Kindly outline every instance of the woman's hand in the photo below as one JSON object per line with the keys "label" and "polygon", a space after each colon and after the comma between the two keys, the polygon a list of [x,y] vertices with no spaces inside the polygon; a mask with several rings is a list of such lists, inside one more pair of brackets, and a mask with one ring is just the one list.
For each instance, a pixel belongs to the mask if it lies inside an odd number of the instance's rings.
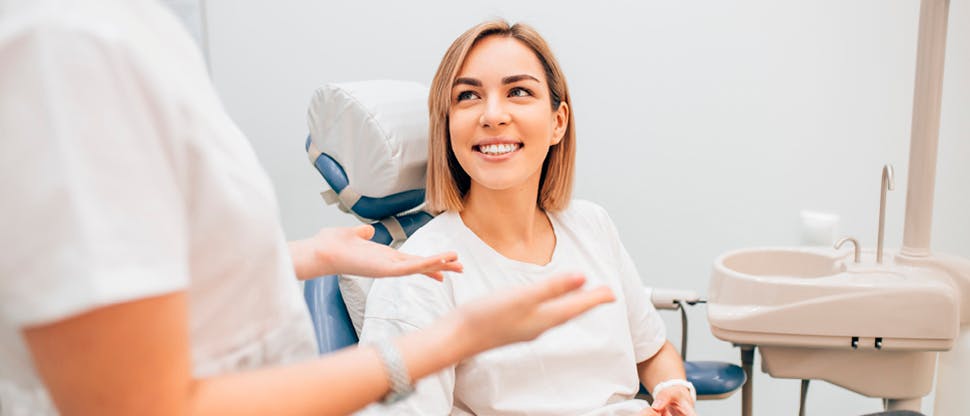
{"label": "woman's hand", "polygon": [[411,255],[368,240],[374,235],[374,228],[368,224],[355,227],[324,228],[311,238],[288,243],[297,277],[302,280],[338,273],[369,277],[387,277],[423,274],[436,280],[442,281],[444,271],[459,272],[463,269],[455,253],[451,252],[425,257]]}
{"label": "woman's hand", "polygon": [[467,346],[472,354],[507,344],[533,340],[546,330],[561,324],[601,304],[616,300],[611,290],[605,286],[590,290],[578,290],[585,282],[585,277],[577,274],[559,276],[518,289],[501,293],[470,303],[458,308],[456,316],[463,322],[465,338],[472,344]]}
{"label": "woman's hand", "polygon": [[695,416],[692,397],[687,387],[681,386],[671,386],[659,392],[652,403],[651,407],[658,415],[667,416]]}

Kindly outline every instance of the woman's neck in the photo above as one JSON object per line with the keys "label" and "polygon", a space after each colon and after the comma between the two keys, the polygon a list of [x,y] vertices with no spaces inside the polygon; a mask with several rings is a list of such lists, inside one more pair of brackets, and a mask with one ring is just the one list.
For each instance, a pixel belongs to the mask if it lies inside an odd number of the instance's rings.
{"label": "woman's neck", "polygon": [[506,257],[517,260],[538,264],[546,264],[551,258],[556,242],[552,226],[546,214],[537,205],[538,180],[533,184],[526,184],[519,188],[500,190],[492,190],[473,184],[463,202],[463,209],[460,214],[465,225],[477,235],[481,240]]}

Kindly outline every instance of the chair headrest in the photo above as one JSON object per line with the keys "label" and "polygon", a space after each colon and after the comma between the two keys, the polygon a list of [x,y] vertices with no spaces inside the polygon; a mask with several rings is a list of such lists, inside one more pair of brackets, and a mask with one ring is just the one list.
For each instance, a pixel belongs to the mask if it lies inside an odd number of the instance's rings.
{"label": "chair headrest", "polygon": [[311,162],[324,178],[328,188],[323,197],[366,222],[377,220],[417,209],[424,201],[425,171],[427,160],[427,134],[428,123],[427,106],[428,88],[416,82],[385,80],[375,80],[349,83],[328,84],[316,90],[311,101],[308,112],[309,137],[306,142],[306,149]]}

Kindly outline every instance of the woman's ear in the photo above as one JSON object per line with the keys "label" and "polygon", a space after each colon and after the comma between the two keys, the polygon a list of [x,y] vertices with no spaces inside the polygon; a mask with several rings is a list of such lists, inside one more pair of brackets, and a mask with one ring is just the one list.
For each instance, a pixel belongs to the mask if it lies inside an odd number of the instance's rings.
{"label": "woman's ear", "polygon": [[567,103],[561,102],[558,109],[553,114],[553,133],[551,145],[559,144],[564,137],[568,125],[570,108]]}

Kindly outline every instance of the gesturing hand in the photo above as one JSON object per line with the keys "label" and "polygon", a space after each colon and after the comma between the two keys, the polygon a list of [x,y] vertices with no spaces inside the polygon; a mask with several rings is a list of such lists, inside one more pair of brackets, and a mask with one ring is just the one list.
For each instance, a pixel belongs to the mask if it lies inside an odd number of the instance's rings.
{"label": "gesturing hand", "polygon": [[658,393],[650,407],[661,416],[696,416],[693,406],[693,401],[690,392],[687,387],[679,386],[675,386],[664,389]]}
{"label": "gesturing hand", "polygon": [[611,302],[616,298],[611,290],[605,286],[590,290],[578,291],[586,281],[584,277],[577,274],[553,277],[547,280],[495,295],[464,305],[457,310],[468,331],[473,344],[469,347],[476,353],[495,347],[512,343],[533,340],[546,330],[559,325],[601,304]]}
{"label": "gesturing hand", "polygon": [[290,248],[298,278],[304,279],[336,273],[370,277],[386,277],[423,274],[437,280],[443,280],[443,271],[462,272],[462,265],[458,262],[456,253],[450,252],[427,257],[423,257],[407,254],[369,240],[374,235],[374,228],[368,224],[355,227],[324,228],[311,238],[290,243]]}

